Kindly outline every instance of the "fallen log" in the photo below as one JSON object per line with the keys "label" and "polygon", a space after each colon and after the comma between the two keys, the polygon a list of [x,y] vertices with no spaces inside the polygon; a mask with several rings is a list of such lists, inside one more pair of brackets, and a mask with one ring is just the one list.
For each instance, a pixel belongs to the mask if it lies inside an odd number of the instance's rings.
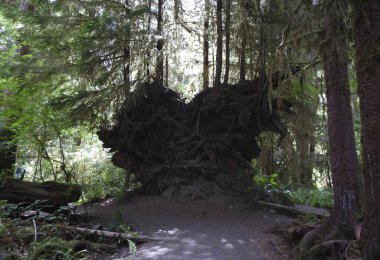
{"label": "fallen log", "polygon": [[47,200],[50,204],[55,205],[65,205],[71,202],[76,202],[80,198],[81,192],[81,185],[66,184],[53,182],[38,183],[32,182],[27,182],[16,180],[0,180],[0,200],[6,200],[11,203],[33,202],[37,200]]}
{"label": "fallen log", "polygon": [[321,208],[311,207],[313,206],[302,205],[286,206],[279,204],[272,203],[268,202],[260,201],[258,203],[260,206],[272,208],[279,211],[292,215],[296,216],[301,215],[313,215],[317,217],[320,217],[325,218],[329,216],[329,212],[326,210]]}
{"label": "fallen log", "polygon": [[153,241],[174,240],[171,238],[155,238],[147,236],[139,235],[135,233],[123,233],[115,232],[100,230],[95,230],[86,228],[82,228],[70,226],[65,226],[64,229],[82,234],[83,235],[92,235],[101,237],[105,238],[118,239],[125,240],[129,240],[140,243],[152,242]]}

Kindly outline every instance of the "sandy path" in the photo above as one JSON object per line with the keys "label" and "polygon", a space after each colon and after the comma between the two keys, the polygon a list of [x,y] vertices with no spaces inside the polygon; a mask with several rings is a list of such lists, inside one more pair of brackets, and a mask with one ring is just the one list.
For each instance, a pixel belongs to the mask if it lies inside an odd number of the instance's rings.
{"label": "sandy path", "polygon": [[175,241],[150,242],[139,246],[138,251],[133,255],[128,255],[128,251],[120,252],[110,259],[151,259],[170,260],[178,259],[185,260],[189,259],[200,260],[257,260],[293,259],[292,254],[282,247],[281,240],[267,231],[274,226],[289,223],[292,219],[257,208],[252,208],[241,202],[225,201],[219,201],[207,202],[203,201],[181,202],[169,201],[156,197],[136,197],[127,201],[118,203],[114,201],[107,205],[98,206],[90,210],[90,214],[96,217],[95,222],[112,225],[114,212],[118,211],[122,213],[124,221],[136,229],[139,233],[159,238],[176,238]]}

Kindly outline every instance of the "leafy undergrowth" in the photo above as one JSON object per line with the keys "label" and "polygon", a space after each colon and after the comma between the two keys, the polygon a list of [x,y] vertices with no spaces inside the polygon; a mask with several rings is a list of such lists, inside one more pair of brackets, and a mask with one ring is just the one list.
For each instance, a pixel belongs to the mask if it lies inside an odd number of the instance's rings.
{"label": "leafy undergrowth", "polygon": [[280,182],[278,174],[272,174],[268,176],[258,174],[254,178],[255,183],[264,191],[266,199],[270,201],[275,203],[286,204],[300,204],[329,209],[333,208],[333,191],[329,189],[306,188],[302,187],[291,187]]}
{"label": "leafy undergrowth", "polygon": [[[83,232],[83,229],[89,230],[93,230],[93,228],[88,229],[83,223],[88,223],[88,219],[75,213],[70,207],[54,207],[45,203],[45,201],[37,201],[31,204],[24,203],[16,204],[9,204],[4,201],[0,201],[0,259],[27,259],[31,260],[44,259],[102,259],[112,253],[123,247],[129,247],[130,251],[136,250],[136,245],[129,239],[124,239],[119,236],[113,237],[102,236],[101,230],[93,233]],[[120,225],[111,228],[119,233],[127,233],[133,235],[128,227]],[[41,210],[46,210],[52,213],[48,213]]]}
{"label": "leafy undergrowth", "polygon": [[307,205],[329,209],[333,208],[333,194],[332,190],[322,189],[301,188],[297,188],[289,191],[289,195],[291,199],[294,203]]}

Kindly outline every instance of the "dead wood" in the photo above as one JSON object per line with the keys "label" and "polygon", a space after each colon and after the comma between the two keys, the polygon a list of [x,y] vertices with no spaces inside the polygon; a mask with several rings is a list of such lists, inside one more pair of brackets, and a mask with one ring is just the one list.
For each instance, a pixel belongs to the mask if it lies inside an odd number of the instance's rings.
{"label": "dead wood", "polygon": [[285,125],[281,122],[279,104],[287,104],[285,110],[289,111],[291,104],[277,100],[268,101],[268,93],[267,88],[259,85],[259,80],[242,82],[234,85],[225,85],[218,88],[208,88],[199,93],[188,103],[177,93],[169,89],[152,84],[147,84],[135,90],[129,97],[115,119],[116,123],[113,127],[103,129],[97,133],[105,147],[117,152],[113,155],[112,162],[116,165],[134,173],[138,181],[142,182],[144,193],[164,196],[179,199],[198,199],[220,194],[249,194],[252,190],[252,181],[253,171],[250,164],[250,160],[258,156],[260,150],[255,138],[263,131],[273,131],[283,136],[287,133]]}
{"label": "dead wood", "polygon": [[257,203],[262,206],[272,208],[280,211],[294,216],[303,215],[313,215],[317,217],[320,217],[325,218],[329,216],[329,212],[323,209],[309,206],[302,205],[286,206],[279,204],[272,203],[261,201]]}
{"label": "dead wood", "polygon": [[71,231],[84,235],[88,235],[106,238],[112,239],[125,240],[130,240],[135,242],[142,243],[154,241],[161,241],[166,239],[161,239],[140,235],[133,233],[123,233],[115,232],[100,230],[96,230],[85,228],[76,227],[70,226],[64,226],[63,229],[67,231]]}
{"label": "dead wood", "polygon": [[65,184],[61,183],[49,182],[41,183],[27,182],[16,180],[0,180],[0,200],[6,200],[11,203],[32,202],[39,200],[46,200],[53,205],[65,205],[71,202],[76,202],[80,198],[81,192],[81,186],[77,185]]}

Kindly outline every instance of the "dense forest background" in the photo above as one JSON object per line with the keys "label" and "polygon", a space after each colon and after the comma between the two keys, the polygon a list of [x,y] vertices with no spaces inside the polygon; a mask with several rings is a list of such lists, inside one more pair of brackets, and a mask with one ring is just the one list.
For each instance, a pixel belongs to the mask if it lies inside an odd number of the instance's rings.
{"label": "dense forest background", "polygon": [[[323,4],[282,2],[229,1],[221,12],[223,18],[222,47],[221,53],[217,55],[218,25],[216,3],[205,1],[167,1],[163,3],[131,1],[125,3],[82,1],[49,1],[43,3],[38,1],[21,9],[17,3],[3,4],[2,53],[2,67],[3,111],[14,131],[18,146],[18,165],[28,164],[28,173],[36,180],[64,180],[72,174],[84,171],[77,167],[89,167],[84,157],[81,161],[76,155],[79,149],[88,149],[85,145],[96,142],[97,137],[91,138],[91,132],[101,126],[113,124],[113,116],[129,92],[162,71],[166,86],[181,93],[188,100],[201,90],[215,85],[219,72],[219,81],[235,83],[241,80],[253,80],[263,72],[281,70],[290,75],[291,67],[298,67],[300,71],[281,82],[281,86],[270,95],[292,102],[295,115],[284,117],[290,132],[277,147],[277,137],[269,132],[261,134],[259,142],[262,150],[259,158],[252,162],[260,173],[267,175],[278,173],[282,180],[297,185],[331,187],[331,176],[327,153],[326,98],[320,52],[323,28]],[[353,94],[352,101],[357,144],[360,145],[360,122],[355,73],[350,71],[350,88]],[[100,150],[92,156],[105,158]],[[159,11],[163,21],[157,22]],[[156,48],[160,43],[164,46],[160,51]],[[215,59],[222,56],[222,62]]]}
{"label": "dense forest background", "polygon": [[[306,251],[321,237],[348,227],[351,238],[363,216],[363,210],[370,201],[362,201],[364,191],[375,201],[378,190],[378,148],[365,149],[376,145],[377,139],[373,139],[380,122],[374,117],[379,107],[373,97],[378,97],[378,90],[369,87],[379,73],[379,21],[374,18],[379,12],[379,4],[374,1],[343,1],[216,0],[172,0],[143,1],[123,0],[108,1],[96,0],[43,0],[13,1],[1,0],[0,13],[0,118],[1,178],[13,178],[16,166],[26,169],[25,179],[38,182],[52,181],[84,185],[83,201],[116,194],[142,185],[129,180],[133,173],[112,165],[110,154],[102,148],[96,132],[100,129],[111,129],[115,127],[126,100],[137,97],[147,83],[153,83],[160,87],[164,86],[179,93],[187,103],[201,91],[252,82],[265,89],[265,100],[269,100],[269,113],[277,109],[287,130],[285,135],[263,130],[256,139],[261,153],[249,161],[254,172],[256,184],[268,190],[292,194],[298,201],[333,208],[331,216],[323,225],[307,235],[301,244],[301,255],[307,255]],[[376,219],[364,209],[365,227],[362,240],[365,259],[376,259],[380,252],[376,245],[380,238],[380,234],[370,230]],[[365,94],[372,90],[374,94]]]}

